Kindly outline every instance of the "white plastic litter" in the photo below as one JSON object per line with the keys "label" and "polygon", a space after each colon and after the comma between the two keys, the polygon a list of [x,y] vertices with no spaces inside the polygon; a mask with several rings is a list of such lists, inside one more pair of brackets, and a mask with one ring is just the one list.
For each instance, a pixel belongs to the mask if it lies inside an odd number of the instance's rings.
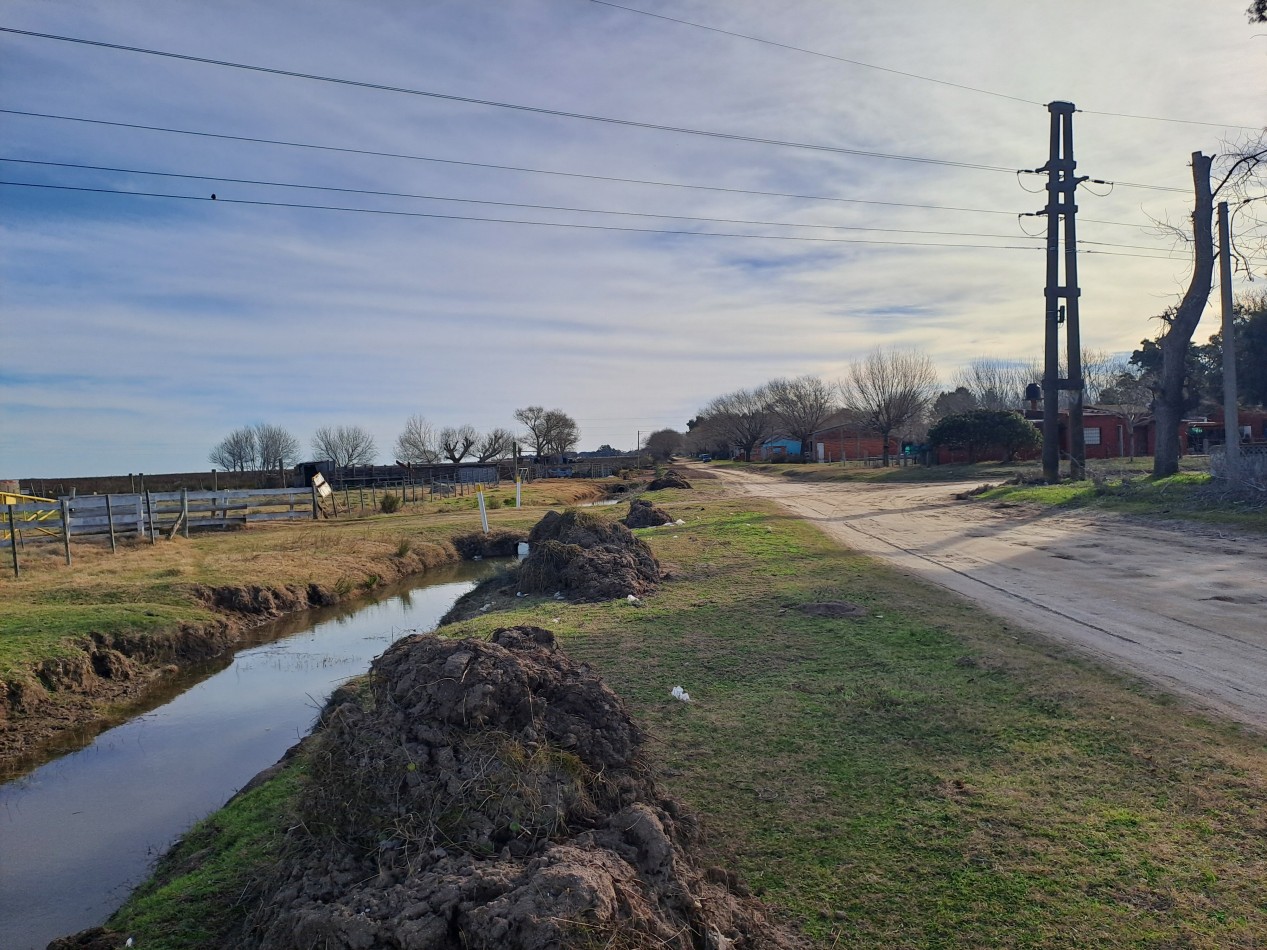
{"label": "white plastic litter", "polygon": [[635,603],[639,602],[639,598],[636,595],[630,594],[626,596],[629,603]]}
{"label": "white plastic litter", "polygon": [[517,545],[517,556],[521,559],[527,557],[529,553],[529,543],[521,541]]}
{"label": "white plastic litter", "polygon": [[675,686],[671,691],[671,695],[675,698],[683,702],[690,702],[691,700],[688,692],[680,686]]}
{"label": "white plastic litter", "polygon": [[685,521],[682,519],[678,519],[673,523],[680,526],[685,524]]}

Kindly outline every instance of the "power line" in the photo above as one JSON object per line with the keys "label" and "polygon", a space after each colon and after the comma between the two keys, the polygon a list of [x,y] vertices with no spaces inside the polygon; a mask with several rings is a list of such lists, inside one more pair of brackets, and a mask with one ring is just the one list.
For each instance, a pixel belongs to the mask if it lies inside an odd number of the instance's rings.
{"label": "power line", "polygon": [[862,157],[1013,174],[1016,169],[982,163],[964,162],[807,143],[676,126],[483,99],[337,77],[333,77],[125,45],[5,27],[0,27],[0,31],[18,35],[235,69],[385,92],[389,92],[555,117],[589,121],[619,126],[691,135],[716,139]]}
{"label": "power line", "polygon": [[716,237],[822,243],[865,244],[919,247],[968,248],[1003,250],[1042,250],[1036,247],[938,242],[885,241],[854,238],[836,238],[693,231],[676,229],[637,228],[624,226],[523,220],[386,209],[370,209],[354,207],[173,194],[0,180],[0,186],[7,186],[136,197],[157,198],[250,206],[315,210],[350,213],[533,226],[553,228],[708,237]]}
{"label": "power line", "polygon": [[[658,187],[803,200],[957,212],[1015,216],[1016,212],[1002,210],[903,202],[745,189],[646,179],[638,179],[433,157],[420,155],[325,145],[203,131],[7,109],[0,109],[0,113],[31,117],[233,141],[416,161],[561,177]],[[1139,224],[1083,218],[1084,221],[1116,226],[1143,227]]]}
{"label": "power line", "polygon": [[967,85],[864,62],[823,52],[711,26],[621,5],[607,0],[590,0],[590,2],[636,14],[775,47],[904,77],[1036,106],[1044,106],[1044,103],[995,91]]}
{"label": "power line", "polygon": [[[498,218],[387,209],[377,209],[232,198],[172,194],[89,187],[0,180],[0,186],[18,187],[132,197],[139,197],[275,208],[299,209],[396,217],[475,222],[553,228],[644,234],[731,238],[775,241],[935,248],[1040,251],[1040,246],[986,245],[957,242],[923,242],[756,234],[676,229],[639,228],[624,226]],[[1148,257],[1164,260],[1173,258],[1167,256],[1120,254],[1118,256]],[[1087,251],[1087,253],[1116,253],[1101,251]]]}
{"label": "power line", "polygon": [[538,210],[651,218],[712,223],[753,225],[774,227],[918,234],[936,236],[973,237],[1012,240],[1017,235],[935,230],[817,224],[714,217],[586,208],[453,197],[412,193],[201,175],[93,165],[0,157],[0,162],[182,179],[364,195],[368,196],[402,198]]}
{"label": "power line", "polygon": [[[768,39],[630,7],[607,0],[589,0],[589,2],[643,16],[666,21],[757,43],[926,82],[1036,106],[1045,106],[1046,104],[1018,96],[873,64]],[[1128,119],[1165,122],[1252,131],[1260,131],[1260,127],[1124,113],[1078,109],[1085,114]]]}

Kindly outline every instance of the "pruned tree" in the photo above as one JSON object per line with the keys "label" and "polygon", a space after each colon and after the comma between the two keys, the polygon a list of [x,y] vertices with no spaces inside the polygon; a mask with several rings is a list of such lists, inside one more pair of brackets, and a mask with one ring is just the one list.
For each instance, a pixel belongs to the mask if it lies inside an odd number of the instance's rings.
{"label": "pruned tree", "polygon": [[751,461],[754,449],[774,433],[776,418],[765,386],[751,389],[739,389],[714,399],[701,411],[699,425],[715,439],[731,448],[739,450],[746,461]]}
{"label": "pruned tree", "polygon": [[432,464],[441,460],[436,445],[436,438],[432,425],[422,415],[411,415],[406,422],[404,428],[397,438],[395,444],[395,459],[407,464]]}
{"label": "pruned tree", "polygon": [[544,422],[546,430],[546,439],[545,446],[547,454],[561,457],[574,450],[580,439],[580,430],[576,421],[567,413],[557,408],[545,412]]}
{"label": "pruned tree", "polygon": [[340,426],[324,426],[317,429],[312,438],[311,445],[314,453],[318,459],[329,459],[338,467],[373,464],[377,457],[377,449],[372,435],[359,425]]}
{"label": "pruned tree", "polygon": [[[1196,152],[1192,154],[1194,198],[1190,237],[1194,258],[1191,278],[1187,289],[1178,305],[1163,316],[1165,326],[1158,342],[1161,353],[1161,368],[1155,382],[1154,416],[1156,421],[1156,441],[1153,471],[1155,478],[1177,474],[1179,463],[1179,429],[1185,406],[1186,363],[1192,337],[1203,314],[1213,283],[1215,256],[1213,221],[1215,199],[1223,193],[1244,196],[1246,187],[1261,181],[1267,156],[1267,147],[1261,137],[1256,141],[1220,158],[1218,183],[1211,182],[1215,157]],[[1251,260],[1237,249],[1233,237],[1233,245],[1222,249],[1222,253],[1236,257],[1239,265],[1249,269]],[[1245,198],[1242,205],[1253,199]]]}
{"label": "pruned tree", "polygon": [[261,423],[254,427],[256,459],[257,470],[270,470],[276,467],[284,468],[298,460],[300,449],[300,442],[284,427]]}
{"label": "pruned tree", "polygon": [[916,350],[887,349],[880,347],[861,360],[852,363],[846,376],[840,384],[846,406],[857,413],[866,427],[879,434],[883,440],[882,460],[887,467],[890,458],[889,441],[891,434],[918,423],[926,411],[937,390],[938,382],[936,370],[930,356]]}
{"label": "pruned tree", "polygon": [[651,433],[647,438],[642,448],[656,460],[666,461],[682,448],[684,439],[681,433],[671,428],[665,428]]}
{"label": "pruned tree", "polygon": [[499,461],[511,454],[515,441],[514,433],[505,428],[494,428],[482,436],[475,447],[476,460],[480,462]]}
{"label": "pruned tree", "polygon": [[838,408],[834,388],[816,375],[803,375],[795,378],[778,378],[767,384],[766,391],[770,406],[783,433],[799,441],[802,460],[808,460],[812,454],[812,436],[826,418]]}
{"label": "pruned tree", "polygon": [[1246,12],[1251,23],[1267,23],[1267,0],[1254,0]]}
{"label": "pruned tree", "polygon": [[438,437],[438,443],[441,454],[451,462],[458,463],[471,454],[472,450],[481,437],[474,427],[468,424],[456,427],[446,427],[440,430]]}
{"label": "pruned tree", "polygon": [[547,416],[547,410],[541,406],[531,406],[519,409],[514,412],[515,419],[525,426],[528,431],[526,442],[533,446],[533,453],[537,458],[546,455],[546,446],[549,440]]}
{"label": "pruned tree", "polygon": [[233,431],[212,449],[207,458],[213,465],[226,471],[247,471],[255,467],[257,446],[255,430],[250,427],[243,427]]}

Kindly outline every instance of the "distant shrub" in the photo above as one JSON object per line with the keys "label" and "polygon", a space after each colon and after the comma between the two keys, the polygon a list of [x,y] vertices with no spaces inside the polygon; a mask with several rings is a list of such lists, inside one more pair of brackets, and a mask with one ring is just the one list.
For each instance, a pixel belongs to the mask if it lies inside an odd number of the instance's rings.
{"label": "distant shrub", "polygon": [[402,503],[399,495],[389,493],[385,493],[380,500],[380,511],[385,514],[390,514],[399,510]]}

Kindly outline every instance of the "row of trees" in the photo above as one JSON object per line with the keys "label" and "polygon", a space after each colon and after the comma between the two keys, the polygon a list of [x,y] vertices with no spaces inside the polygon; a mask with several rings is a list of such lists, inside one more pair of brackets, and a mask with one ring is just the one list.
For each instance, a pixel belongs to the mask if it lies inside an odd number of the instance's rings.
{"label": "row of trees", "polygon": [[[1028,446],[1032,426],[1010,424],[1004,418],[1027,407],[1026,388],[1042,379],[1041,363],[981,357],[956,372],[953,389],[941,390],[932,360],[920,351],[879,348],[850,365],[846,375],[833,385],[815,376],[776,379],[756,388],[736,390],[711,400],[688,425],[686,438],[671,429],[651,434],[646,449],[660,458],[679,450],[728,452],[737,449],[747,458],[775,434],[799,441],[803,458],[812,456],[811,436],[833,412],[846,411],[852,423],[875,433],[887,444],[892,436],[974,449],[985,444],[1001,445],[1009,455]],[[1092,351],[1083,351],[1084,403],[1109,406],[1123,419],[1131,436],[1130,455],[1135,456],[1134,428],[1153,412],[1161,355],[1157,341],[1146,341],[1129,359]],[[1237,301],[1235,327],[1242,405],[1267,405],[1267,293],[1243,297]],[[1218,332],[1204,346],[1190,345],[1186,411],[1215,409],[1222,392],[1222,337]],[[929,426],[954,417],[953,425],[933,432]]]}
{"label": "row of trees", "polygon": [[834,385],[815,375],[777,378],[757,388],[741,389],[716,397],[688,423],[690,448],[698,450],[738,450],[749,460],[757,447],[778,433],[798,442],[803,459],[812,456],[811,437],[831,415],[843,409],[850,413],[854,423],[877,433],[885,442],[885,462],[889,436],[923,420],[939,385],[932,359],[920,351],[878,348],[850,366],[846,375]]}
{"label": "row of trees", "polygon": [[[396,461],[419,464],[497,461],[511,456],[517,444],[530,448],[538,458],[561,456],[574,450],[581,435],[576,421],[564,411],[532,406],[517,410],[513,416],[527,428],[527,433],[518,435],[510,429],[500,427],[481,433],[469,424],[435,429],[421,414],[408,418],[394,445]],[[212,464],[227,471],[258,471],[289,467],[299,460],[301,442],[280,425],[259,424],[235,429],[211,450],[208,457]],[[375,464],[380,452],[370,431],[356,424],[319,427],[310,440],[311,458],[332,460],[339,467]]]}

